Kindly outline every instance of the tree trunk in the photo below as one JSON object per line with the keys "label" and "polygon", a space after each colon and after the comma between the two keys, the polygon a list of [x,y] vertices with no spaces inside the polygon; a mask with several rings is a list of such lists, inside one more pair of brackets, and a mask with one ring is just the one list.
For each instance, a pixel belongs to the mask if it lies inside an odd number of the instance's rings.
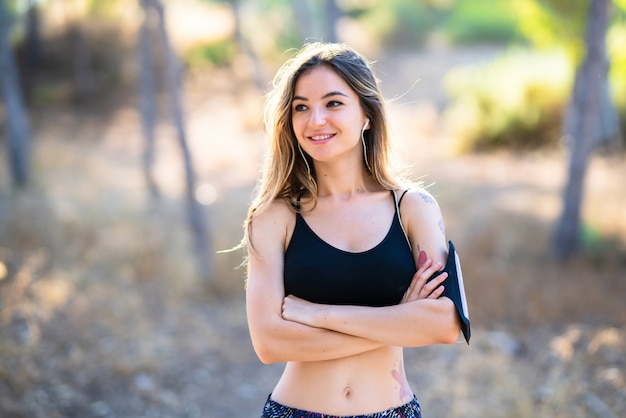
{"label": "tree trunk", "polygon": [[[616,150],[622,148],[623,142],[619,116],[617,109],[612,99],[610,91],[610,86],[607,78],[606,82],[602,91],[602,108],[600,113],[601,119],[601,128],[599,134],[599,141],[597,146],[605,147],[608,149]],[[608,56],[607,58],[607,68],[608,66]]]}
{"label": "tree trunk", "polygon": [[581,206],[583,198],[584,180],[589,161],[593,151],[602,138],[602,120],[603,96],[607,81],[608,62],[605,44],[605,40],[608,23],[608,0],[591,0],[587,20],[586,47],[587,53],[577,73],[571,102],[569,107],[564,131],[570,140],[570,152],[569,175],[563,197],[563,211],[556,230],[554,252],[559,259],[567,259],[579,250],[581,238]]}
{"label": "tree trunk", "polygon": [[88,98],[95,89],[95,79],[91,61],[90,52],[83,31],[78,22],[71,22],[68,33],[72,47],[72,58],[74,82],[74,96],[79,101]]}
{"label": "tree trunk", "polygon": [[41,34],[40,15],[38,3],[34,0],[29,0],[29,5],[26,22],[27,26],[25,43],[26,45],[26,58],[28,66],[32,68],[37,66],[40,64],[42,57],[42,45]]}
{"label": "tree trunk", "polygon": [[322,41],[322,34],[318,24],[319,18],[311,1],[312,0],[299,0],[292,2],[292,8],[298,23],[297,25],[303,42]]}
{"label": "tree trunk", "polygon": [[166,54],[166,82],[171,104],[171,109],[174,123],[183,157],[185,170],[186,195],[188,208],[188,217],[194,241],[194,249],[196,257],[199,275],[206,281],[211,281],[213,277],[212,266],[213,250],[209,239],[208,230],[200,205],[195,198],[195,186],[196,180],[190,151],[187,143],[179,82],[181,73],[179,61],[172,48],[166,26],[163,5],[159,0],[144,0],[158,12],[159,29]]}
{"label": "tree trunk", "polygon": [[324,13],[325,30],[326,40],[328,42],[338,42],[337,27],[337,23],[341,15],[341,11],[337,4],[337,0],[325,0],[324,3],[325,8]]}
{"label": "tree trunk", "polygon": [[261,91],[266,91],[267,85],[268,77],[261,61],[250,44],[244,36],[241,30],[241,4],[242,0],[231,0],[231,4],[235,21],[235,32],[234,37],[238,50],[248,58],[252,67],[252,77],[257,88]]}
{"label": "tree trunk", "polygon": [[7,143],[9,164],[13,185],[21,189],[28,184],[30,171],[30,139],[31,135],[28,117],[24,104],[20,87],[19,75],[15,62],[9,38],[11,24],[5,1],[0,1],[0,78],[2,94],[5,106],[6,139]]}
{"label": "tree trunk", "polygon": [[144,19],[139,34],[138,50],[140,69],[139,74],[141,119],[144,138],[143,171],[146,184],[149,193],[152,198],[157,198],[160,194],[158,186],[153,176],[154,155],[156,112],[155,103],[156,103],[153,53],[150,36],[151,18],[150,8],[146,6],[142,0],[141,3],[144,13]]}
{"label": "tree trunk", "polygon": [[337,42],[338,38],[336,30],[337,22],[341,16],[341,11],[338,6],[336,0],[323,0],[315,4],[310,0],[300,0],[292,2],[293,11],[297,20],[301,36],[304,42],[312,42],[316,41],[329,42]]}

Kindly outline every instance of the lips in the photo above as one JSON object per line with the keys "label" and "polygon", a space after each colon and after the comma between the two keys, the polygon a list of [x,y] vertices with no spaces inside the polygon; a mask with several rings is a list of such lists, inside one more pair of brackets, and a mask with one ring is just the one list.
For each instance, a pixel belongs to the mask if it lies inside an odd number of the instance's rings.
{"label": "lips", "polygon": [[334,134],[318,134],[320,135],[309,136],[308,139],[314,142],[321,142],[326,141],[334,137],[336,135]]}

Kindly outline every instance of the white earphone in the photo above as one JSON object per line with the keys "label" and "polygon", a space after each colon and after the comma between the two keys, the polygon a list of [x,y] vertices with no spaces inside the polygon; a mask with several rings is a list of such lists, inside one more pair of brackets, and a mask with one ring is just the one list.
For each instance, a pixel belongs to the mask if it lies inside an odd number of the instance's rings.
{"label": "white earphone", "polygon": [[366,129],[370,122],[369,118],[367,118],[364,125],[363,126],[361,132],[361,139],[363,147],[363,153],[366,166],[368,170],[368,171],[372,172],[367,156],[367,148],[364,134]]}

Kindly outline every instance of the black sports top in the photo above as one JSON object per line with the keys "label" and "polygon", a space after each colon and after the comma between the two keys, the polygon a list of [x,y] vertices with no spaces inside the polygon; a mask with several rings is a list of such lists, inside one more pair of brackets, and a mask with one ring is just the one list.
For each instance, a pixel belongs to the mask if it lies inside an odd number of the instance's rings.
{"label": "black sports top", "polygon": [[296,213],[296,224],[284,258],[284,280],[285,294],[299,297],[312,302],[339,305],[386,306],[399,304],[417,269],[407,237],[401,223],[399,212],[399,205],[404,193],[398,201],[393,190],[392,195],[396,208],[392,223],[385,238],[372,249],[358,253],[348,252],[332,246],[313,232],[300,213]]}

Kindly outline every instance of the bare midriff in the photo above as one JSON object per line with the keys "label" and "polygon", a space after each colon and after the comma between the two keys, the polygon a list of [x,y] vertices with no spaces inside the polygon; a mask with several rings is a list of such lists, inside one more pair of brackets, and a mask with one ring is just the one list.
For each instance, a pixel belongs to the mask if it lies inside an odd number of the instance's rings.
{"label": "bare midriff", "polygon": [[356,355],[339,359],[314,362],[289,362],[271,396],[274,401],[293,408],[331,415],[363,415],[387,410],[405,404],[413,398],[413,394],[407,382],[404,368],[402,348],[389,346]]}

